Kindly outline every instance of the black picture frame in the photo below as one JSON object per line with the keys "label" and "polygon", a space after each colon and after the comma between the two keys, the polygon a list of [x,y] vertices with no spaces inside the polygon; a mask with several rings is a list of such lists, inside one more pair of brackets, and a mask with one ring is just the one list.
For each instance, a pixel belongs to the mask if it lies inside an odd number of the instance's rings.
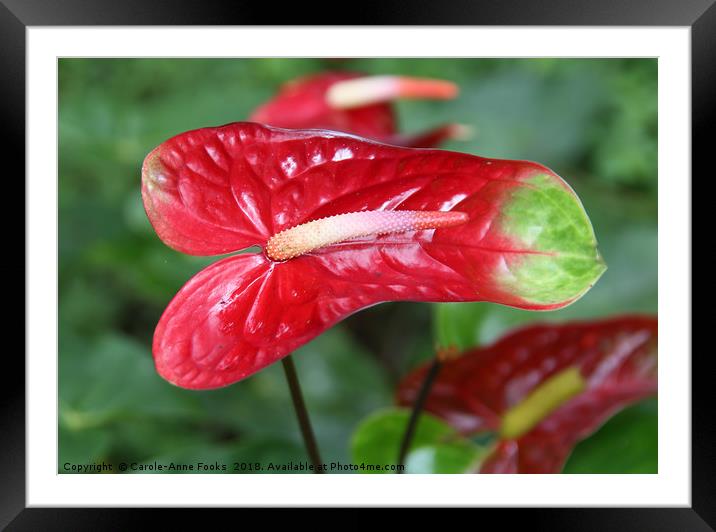
{"label": "black picture frame", "polygon": [[[439,25],[491,25],[682,26],[691,28],[692,53],[692,166],[694,175],[706,174],[709,132],[716,118],[716,0],[634,0],[630,1],[556,0],[503,0],[499,2],[468,0],[441,2],[416,0],[411,2],[383,1],[376,9],[357,9],[350,20],[334,11],[311,2],[311,10],[285,3],[280,7],[253,3],[186,0],[180,3],[169,0],[127,0],[120,2],[101,0],[0,0],[0,104],[2,120],[4,161],[18,161],[17,175],[24,175],[24,159],[16,156],[23,152],[25,125],[25,31],[28,26],[101,25],[219,25],[304,24]],[[709,407],[714,394],[706,364],[710,354],[704,350],[692,358],[692,505],[688,508],[599,508],[482,510],[500,513],[502,526],[528,520],[532,528],[559,530],[713,530],[716,526],[716,495],[714,419]],[[6,349],[5,375],[13,375],[0,389],[0,479],[0,527],[8,526],[7,530],[72,530],[125,529],[147,523],[145,510],[25,508],[25,408],[25,361]],[[191,525],[185,511],[162,510],[164,526],[180,519],[184,529]],[[334,20],[318,20],[316,13],[333,14]],[[21,266],[16,262],[8,274],[19,276]]]}

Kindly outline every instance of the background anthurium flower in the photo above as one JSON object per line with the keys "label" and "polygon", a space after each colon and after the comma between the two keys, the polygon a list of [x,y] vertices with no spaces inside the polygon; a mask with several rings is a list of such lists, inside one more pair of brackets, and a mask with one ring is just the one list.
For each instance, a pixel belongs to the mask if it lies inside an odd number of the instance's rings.
{"label": "background anthurium flower", "polygon": [[466,127],[458,124],[447,124],[418,134],[403,135],[398,132],[394,110],[389,102],[399,98],[421,98],[444,99],[454,98],[458,92],[457,86],[452,82],[440,80],[395,76],[369,76],[348,72],[326,72],[297,79],[283,85],[275,97],[255,110],[249,120],[273,126],[296,129],[320,128],[346,132],[392,144],[410,147],[433,147],[448,139],[463,137],[467,132]]}
{"label": "background anthurium flower", "polygon": [[186,388],[212,388],[234,383],[283,357],[350,314],[369,305],[392,300],[435,301],[490,301],[527,309],[553,309],[569,304],[585,293],[605,270],[589,220],[573,190],[551,170],[532,162],[487,159],[461,153],[393,147],[330,131],[283,130],[251,123],[237,123],[190,131],[164,142],[149,154],[143,164],[142,191],[146,213],[160,238],[176,250],[195,255],[212,255],[233,252],[257,245],[265,251],[231,256],[203,269],[182,288],[164,312],[154,334],[153,351],[158,372],[169,381]]}
{"label": "background anthurium flower", "polygon": [[[455,359],[445,362],[425,404],[426,410],[444,419],[464,434],[494,432],[499,436],[495,448],[482,464],[481,473],[559,473],[576,443],[594,432],[610,417],[624,407],[657,393],[657,319],[651,317],[627,316],[592,322],[578,322],[556,325],[532,325],[509,334],[491,346],[470,351]],[[400,405],[412,406],[428,369],[423,366],[407,376],[398,388],[397,399]]]}

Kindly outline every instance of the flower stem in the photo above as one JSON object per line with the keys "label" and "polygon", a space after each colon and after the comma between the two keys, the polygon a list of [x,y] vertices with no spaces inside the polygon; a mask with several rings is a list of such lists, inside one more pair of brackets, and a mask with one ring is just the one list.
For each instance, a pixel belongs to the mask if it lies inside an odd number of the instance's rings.
{"label": "flower stem", "polygon": [[[399,466],[403,466],[415,432],[419,419],[433,383],[439,372],[442,366],[442,360],[440,356],[436,356],[430,366],[414,403],[407,427],[402,440],[399,452],[398,461]],[[399,467],[396,473],[404,473],[405,467]]]}
{"label": "flower stem", "polygon": [[323,464],[311,424],[309,416],[303,398],[300,385],[291,354],[282,359],[282,364],[289,387],[295,411],[307,452],[314,467],[314,473],[324,473],[323,468]]}

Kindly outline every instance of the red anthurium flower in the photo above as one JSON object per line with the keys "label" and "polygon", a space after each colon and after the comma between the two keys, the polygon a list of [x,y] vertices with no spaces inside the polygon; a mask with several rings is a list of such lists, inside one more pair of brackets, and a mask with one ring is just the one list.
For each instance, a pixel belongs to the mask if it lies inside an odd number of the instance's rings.
{"label": "red anthurium flower", "polygon": [[449,124],[415,135],[402,135],[398,133],[393,109],[389,102],[398,98],[432,98],[443,99],[454,98],[458,91],[456,85],[448,81],[394,76],[365,76],[360,74],[344,72],[328,72],[301,78],[285,84],[275,98],[258,108],[250,117],[252,121],[285,128],[299,129],[320,128],[346,132],[392,144],[413,147],[433,147],[448,139],[464,137],[469,130],[460,124]]}
{"label": "red anthurium flower", "polygon": [[185,132],[165,142],[148,154],[143,166],[142,193],[146,212],[160,239],[176,250],[195,255],[225,254],[258,245],[263,251],[229,256],[201,271],[182,288],[166,309],[154,334],[153,351],[158,372],[171,382],[186,388],[213,388],[233,383],[282,358],[351,313],[370,305],[391,300],[436,301],[492,301],[528,309],[556,309],[581,297],[604,271],[590,222],[574,192],[552,171],[536,163],[487,159],[459,153],[388,146],[349,135],[319,130],[283,130],[251,123],[237,123]]}
{"label": "red anthurium flower", "polygon": [[[425,404],[427,410],[443,418],[467,435],[488,431],[497,433],[499,438],[494,450],[481,466],[482,473],[556,473],[560,471],[576,443],[593,433],[611,416],[626,406],[657,393],[657,318],[628,316],[593,322],[580,322],[557,325],[532,325],[509,334],[491,346],[475,349],[444,363]],[[397,390],[397,400],[401,405],[412,406],[426,373],[427,368],[420,368],[406,377]]]}

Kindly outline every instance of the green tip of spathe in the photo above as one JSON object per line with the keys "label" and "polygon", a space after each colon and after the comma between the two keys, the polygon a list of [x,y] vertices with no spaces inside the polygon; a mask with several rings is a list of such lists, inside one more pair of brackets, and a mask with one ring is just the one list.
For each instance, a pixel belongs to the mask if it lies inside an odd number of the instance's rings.
{"label": "green tip of spathe", "polygon": [[536,307],[554,308],[564,306],[577,300],[591,288],[607,268],[597,248],[597,243],[591,223],[578,197],[558,176],[540,173],[524,181],[522,185],[513,190],[500,217],[500,227],[504,234],[520,252],[507,254],[497,273],[498,281],[504,289]]}

